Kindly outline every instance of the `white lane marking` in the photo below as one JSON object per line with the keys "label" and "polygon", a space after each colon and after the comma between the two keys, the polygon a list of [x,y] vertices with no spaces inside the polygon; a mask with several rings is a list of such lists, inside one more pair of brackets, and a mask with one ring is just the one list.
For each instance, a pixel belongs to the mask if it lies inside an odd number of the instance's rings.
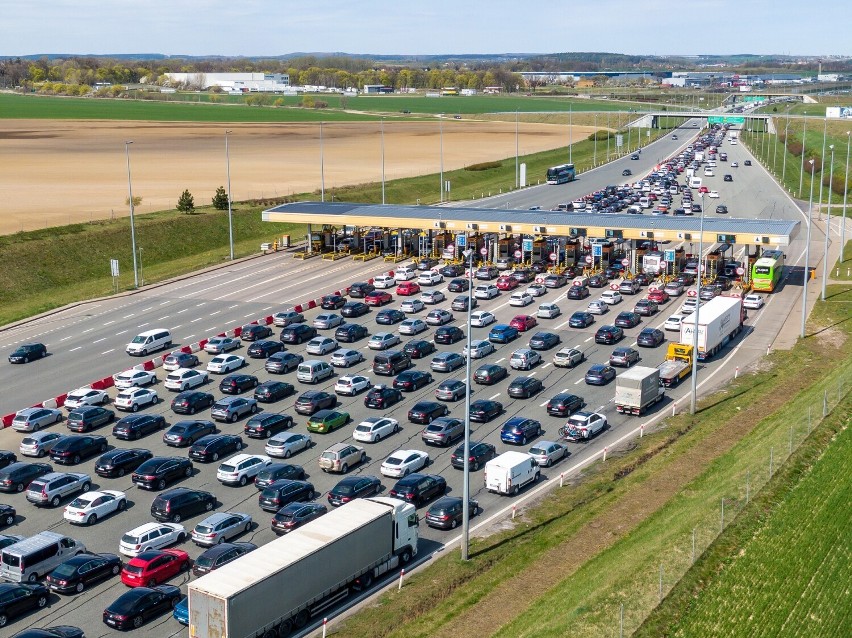
{"label": "white lane marking", "polygon": [[73,335],[69,335],[69,336],[64,337],[60,339],[60,342],[67,340],[73,337],[71,336]]}
{"label": "white lane marking", "polygon": [[188,311],[188,308],[184,308],[186,309],[178,310],[176,314],[180,314]]}
{"label": "white lane marking", "polygon": [[577,385],[583,382],[585,380],[582,378],[580,379],[579,379],[573,384],[576,385]]}
{"label": "white lane marking", "polygon": [[100,354],[103,355],[108,354],[116,350],[114,348],[103,352]]}
{"label": "white lane marking", "polygon": [[548,401],[543,402],[545,403],[539,404],[539,407],[545,407],[550,402]]}
{"label": "white lane marking", "polygon": [[244,318],[249,318],[255,316],[254,313],[252,313],[245,315]]}
{"label": "white lane marking", "polygon": [[106,338],[101,338],[91,342],[94,344],[101,342],[106,340]]}
{"label": "white lane marking", "polygon": [[191,335],[189,335],[183,338],[184,340],[188,340],[194,337],[195,335],[193,334]]}
{"label": "white lane marking", "polygon": [[104,326],[108,326],[116,322],[113,320],[110,321],[106,322],[102,325]]}
{"label": "white lane marking", "polygon": [[505,357],[499,359],[494,363],[500,363],[506,359]]}
{"label": "white lane marking", "polygon": [[500,396],[500,393],[497,393],[489,398],[489,400],[493,400]]}
{"label": "white lane marking", "polygon": [[593,336],[588,338],[584,341],[584,343],[588,343],[588,342],[593,340],[594,337]]}
{"label": "white lane marking", "polygon": [[146,312],[151,310],[153,308],[151,307],[147,307],[149,308],[145,308],[140,311],[142,312]]}
{"label": "white lane marking", "polygon": [[168,301],[164,301],[159,304],[161,306],[165,305],[171,302],[169,301],[171,300],[166,300]]}
{"label": "white lane marking", "polygon": [[211,312],[210,315],[211,316],[218,314],[222,311],[220,310],[216,310],[218,311]]}
{"label": "white lane marking", "polygon": [[114,334],[117,336],[128,332],[128,330],[124,330],[116,333]]}
{"label": "white lane marking", "polygon": [[262,309],[262,313],[263,312],[273,309],[273,308],[274,307],[270,306]]}
{"label": "white lane marking", "polygon": [[162,321],[169,318],[169,315],[165,315],[165,316],[158,318],[157,321]]}
{"label": "white lane marking", "polygon": [[172,328],[172,330],[176,330],[182,327],[182,325],[177,325]]}
{"label": "white lane marking", "polygon": [[205,329],[205,332],[211,332],[216,330],[216,326],[214,326]]}
{"label": "white lane marking", "polygon": [[553,363],[549,362],[542,365],[542,369],[549,367]]}
{"label": "white lane marking", "polygon": [[130,318],[136,315],[133,313],[126,315],[123,317],[121,318],[125,319]]}
{"label": "white lane marking", "polygon": [[145,327],[145,326],[149,325],[149,322],[146,322],[137,326],[139,328]]}
{"label": "white lane marking", "polygon": [[85,334],[94,330],[94,328],[88,328],[90,329],[83,330],[81,334]]}
{"label": "white lane marking", "polygon": [[190,323],[192,323],[200,321],[204,318],[200,317],[192,320],[190,320]]}
{"label": "white lane marking", "polygon": [[206,304],[208,302],[201,302],[197,304],[196,303],[196,307],[200,307]]}
{"label": "white lane marking", "polygon": [[234,309],[234,308],[238,307],[239,304],[235,304],[233,305],[229,307],[228,306],[228,310]]}
{"label": "white lane marking", "polygon": [[79,346],[74,348],[73,348],[69,350],[69,352],[73,352],[81,349],[83,347]]}

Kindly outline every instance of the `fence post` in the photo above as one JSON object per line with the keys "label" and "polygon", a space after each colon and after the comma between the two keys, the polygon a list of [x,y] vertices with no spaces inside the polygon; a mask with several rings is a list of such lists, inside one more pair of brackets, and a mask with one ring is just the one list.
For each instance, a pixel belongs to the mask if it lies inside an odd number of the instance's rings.
{"label": "fence post", "polygon": [[724,528],[724,496],[721,500],[721,505],[720,526],[720,534],[723,532]]}
{"label": "fence post", "polygon": [[823,411],[823,418],[827,417],[828,413],[827,388],[826,390],[824,390]]}
{"label": "fence post", "polygon": [[402,568],[400,574],[399,582],[398,587],[398,591],[402,591],[401,590],[403,583],[403,579],[405,574],[405,570],[406,569]]}
{"label": "fence post", "polygon": [[322,630],[322,634],[323,638],[326,638],[327,624],[328,620],[326,616],[324,619],[323,617]]}
{"label": "fence post", "polygon": [[793,440],[794,436],[793,425],[791,425],[790,428],[789,452],[790,455],[792,455],[793,449]]}
{"label": "fence post", "polygon": [[746,505],[748,505],[750,498],[750,470],[747,470],[746,481]]}
{"label": "fence post", "polygon": [[623,638],[624,632],[624,606],[623,602],[620,606],[620,632],[619,634],[620,638]]}
{"label": "fence post", "polygon": [[809,436],[811,430],[811,408],[812,407],[808,406],[808,427],[807,431]]}
{"label": "fence post", "polygon": [[662,601],[663,595],[663,565],[661,562],[660,566],[659,579],[659,600]]}
{"label": "fence post", "polygon": [[694,527],[692,530],[692,563],[693,565],[695,561],[696,547],[696,530]]}
{"label": "fence post", "polygon": [[769,479],[771,479],[773,474],[773,454],[774,448],[770,448],[769,467]]}

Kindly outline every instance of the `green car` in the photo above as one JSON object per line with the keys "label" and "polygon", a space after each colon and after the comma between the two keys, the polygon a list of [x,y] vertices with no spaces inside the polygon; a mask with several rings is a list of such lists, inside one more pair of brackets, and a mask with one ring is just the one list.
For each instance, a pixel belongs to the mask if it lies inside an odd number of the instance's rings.
{"label": "green car", "polygon": [[346,412],[334,410],[321,410],[310,417],[307,426],[308,431],[319,433],[328,433],[347,424],[351,416]]}

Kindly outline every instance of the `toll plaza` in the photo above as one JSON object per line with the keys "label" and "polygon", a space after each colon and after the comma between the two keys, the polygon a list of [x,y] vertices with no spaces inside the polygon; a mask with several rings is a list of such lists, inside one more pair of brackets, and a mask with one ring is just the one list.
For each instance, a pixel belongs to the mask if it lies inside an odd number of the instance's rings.
{"label": "toll plaza", "polygon": [[703,269],[706,278],[714,278],[734,259],[735,247],[740,246],[744,257],[736,277],[747,284],[752,263],[767,249],[785,249],[798,234],[799,221],[704,216],[703,227],[700,215],[654,216],[553,211],[360,204],[340,202],[293,202],[263,211],[263,221],[307,224],[309,240],[294,254],[304,259],[319,255],[325,258],[382,259],[389,262],[429,259],[456,262],[464,248],[475,248],[476,263],[537,266],[536,271],[594,274],[613,268],[628,274],[642,272],[663,279],[679,275],[693,259],[701,240],[707,252]]}

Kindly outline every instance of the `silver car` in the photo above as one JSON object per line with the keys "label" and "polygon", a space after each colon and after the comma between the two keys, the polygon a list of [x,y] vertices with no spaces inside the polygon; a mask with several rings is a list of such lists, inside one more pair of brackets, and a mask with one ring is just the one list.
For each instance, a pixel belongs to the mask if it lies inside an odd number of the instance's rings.
{"label": "silver car", "polygon": [[192,541],[198,545],[204,547],[216,545],[244,533],[248,533],[252,527],[252,517],[248,514],[237,512],[217,512],[205,518],[195,526],[191,534]]}
{"label": "silver car", "polygon": [[199,365],[199,359],[195,354],[182,352],[174,352],[164,358],[163,365],[164,370],[169,371],[175,371],[184,368],[192,368]]}
{"label": "silver car", "polygon": [[277,312],[273,317],[274,326],[285,327],[292,324],[301,323],[305,321],[305,318],[302,313],[297,312],[293,310],[288,311]]}
{"label": "silver car", "polygon": [[550,441],[542,440],[529,449],[529,453],[535,460],[538,465],[544,467],[549,467],[557,461],[567,456],[568,452],[567,448],[559,443]]}
{"label": "silver car", "polygon": [[313,444],[310,435],[297,433],[283,432],[274,436],[267,441],[265,448],[265,453],[271,457],[282,458],[288,458],[294,454],[305,449],[309,449]]}
{"label": "silver car", "polygon": [[348,367],[359,363],[363,361],[364,357],[358,350],[348,349],[343,349],[336,352],[331,356],[330,361],[331,365],[337,367]]}
{"label": "silver car", "polygon": [[211,417],[217,421],[222,421],[235,422],[242,416],[246,414],[254,414],[257,410],[257,400],[251,397],[231,396],[221,398],[215,402],[211,409]]}
{"label": "silver car", "polygon": [[343,317],[334,313],[323,313],[316,317],[313,322],[313,327],[320,329],[330,329],[343,324],[344,320]]}
{"label": "silver car", "polygon": [[566,347],[561,349],[554,355],[553,364],[558,367],[564,367],[571,368],[581,363],[585,360],[585,356],[583,352],[574,348]]}
{"label": "silver car", "polygon": [[41,428],[55,423],[59,423],[62,419],[62,413],[59,409],[39,408],[26,408],[17,412],[14,417],[12,423],[12,427],[15,431],[22,432],[35,432]]}
{"label": "silver car", "polygon": [[228,337],[214,337],[207,342],[204,347],[205,352],[213,354],[221,354],[241,347],[241,343],[240,339]]}
{"label": "silver car", "polygon": [[48,454],[53,447],[62,439],[66,436],[56,432],[33,432],[21,440],[19,450],[22,455],[36,457],[43,457]]}
{"label": "silver car", "polygon": [[334,350],[338,347],[338,343],[333,339],[326,337],[315,337],[308,342],[306,346],[306,351],[308,354],[319,355],[323,355]]}
{"label": "silver car", "polygon": [[[484,340],[473,340],[470,345],[470,356],[474,359],[483,358],[494,351],[494,346],[490,341]],[[468,352],[468,348],[466,345],[463,350],[463,355],[467,356]]]}

